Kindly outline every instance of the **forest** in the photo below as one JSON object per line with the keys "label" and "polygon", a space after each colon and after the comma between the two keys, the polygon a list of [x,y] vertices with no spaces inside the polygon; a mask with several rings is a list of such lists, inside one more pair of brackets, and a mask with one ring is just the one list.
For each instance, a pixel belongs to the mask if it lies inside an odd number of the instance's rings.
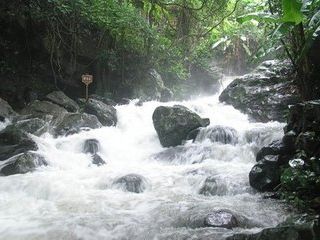
{"label": "forest", "polygon": [[[320,0],[12,0],[0,2],[0,182],[2,195],[0,202],[0,239],[194,239],[263,240],[320,239],[319,213],[320,209]],[[92,75],[93,81],[85,85],[82,80],[84,75]],[[35,216],[26,210],[30,204]],[[15,225],[13,220],[21,217],[21,221]]]}

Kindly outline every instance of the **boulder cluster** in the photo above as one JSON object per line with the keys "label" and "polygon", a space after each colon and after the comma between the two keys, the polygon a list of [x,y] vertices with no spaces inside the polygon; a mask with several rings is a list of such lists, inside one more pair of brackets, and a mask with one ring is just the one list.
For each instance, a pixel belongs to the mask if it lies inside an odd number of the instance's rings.
{"label": "boulder cluster", "polygon": [[[115,126],[117,123],[117,114],[112,102],[107,99],[93,95],[87,102],[83,99],[74,100],[65,95],[62,91],[54,91],[45,96],[42,100],[34,100],[17,114],[5,100],[0,99],[0,121],[5,123],[10,121],[10,125],[0,131],[0,161],[2,161],[0,174],[4,175],[21,174],[35,170],[37,166],[48,165],[44,157],[34,152],[39,149],[32,136],[39,136],[48,132],[56,137],[69,135],[80,132],[82,130],[99,128],[103,126]],[[84,152],[91,155],[93,164],[100,165],[105,163],[98,153],[99,151],[99,142],[94,139],[87,139],[84,144]]]}

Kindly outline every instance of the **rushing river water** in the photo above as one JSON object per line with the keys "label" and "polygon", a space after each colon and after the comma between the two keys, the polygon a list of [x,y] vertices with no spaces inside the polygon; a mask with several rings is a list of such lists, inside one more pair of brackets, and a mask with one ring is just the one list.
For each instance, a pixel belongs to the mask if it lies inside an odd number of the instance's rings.
{"label": "rushing river water", "polygon": [[[139,107],[132,100],[131,104],[117,107],[118,123],[116,127],[107,127],[83,132],[66,137],[54,138],[48,134],[36,139],[40,153],[44,155],[49,165],[29,174],[0,177],[0,239],[12,240],[21,239],[64,239],[68,240],[79,239],[87,240],[106,239],[133,240],[170,239],[222,239],[235,233],[257,231],[261,228],[275,226],[289,214],[285,205],[270,199],[266,199],[249,187],[248,174],[255,161],[255,154],[259,148],[282,136],[283,124],[275,122],[265,123],[250,123],[247,116],[227,105],[218,102],[218,95],[178,103],[192,109],[201,116],[210,118],[212,126],[218,125],[232,127],[238,131],[238,141],[234,144],[225,144],[213,142],[206,138],[207,131],[203,131],[196,142],[188,142],[182,147],[171,148],[168,153],[160,144],[152,123],[152,113],[158,105],[174,105],[178,102],[164,103],[148,102]],[[232,230],[202,226],[203,219],[211,210],[228,209],[248,219],[252,223],[246,228],[236,228]],[[143,175],[147,180],[147,189],[142,193],[137,194],[123,191],[112,184],[116,178],[132,173]],[[90,155],[82,153],[84,141],[92,138],[98,139],[101,146],[99,154],[108,164],[98,167],[92,164]],[[198,192],[208,176],[215,178],[222,190],[218,196],[204,196]]]}

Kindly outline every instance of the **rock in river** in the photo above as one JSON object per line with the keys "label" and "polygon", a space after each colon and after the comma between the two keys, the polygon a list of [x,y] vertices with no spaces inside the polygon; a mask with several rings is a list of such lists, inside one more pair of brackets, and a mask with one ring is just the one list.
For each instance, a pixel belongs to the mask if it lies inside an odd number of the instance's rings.
{"label": "rock in river", "polygon": [[279,157],[277,156],[273,156],[269,155],[267,156],[266,156],[254,166],[251,170],[249,174],[249,181],[251,186],[259,191],[272,191],[279,183],[280,185],[280,178]]}
{"label": "rock in river", "polygon": [[220,101],[230,104],[241,111],[249,115],[253,119],[258,121],[267,122],[271,120],[285,122],[288,111],[288,106],[296,103],[300,101],[298,97],[297,89],[293,82],[292,67],[288,62],[274,61],[266,61],[256,68],[254,72],[243,76],[234,80],[221,94],[219,98]]}
{"label": "rock in river", "polygon": [[[104,103],[101,101],[94,99],[89,99],[88,102],[84,103],[84,112],[91,114],[96,116],[103,126],[115,126],[117,123],[117,115],[116,110],[112,105],[108,105]],[[83,99],[79,101],[83,102]]]}
{"label": "rock in river", "polygon": [[35,142],[24,132],[16,127],[12,125],[10,125],[0,132],[0,161],[3,161],[8,159],[16,155],[26,152],[30,150],[37,150],[38,148]]}
{"label": "rock in river", "polygon": [[135,174],[128,174],[128,175],[121,177],[114,182],[114,185],[119,186],[123,189],[129,192],[137,193],[141,193],[146,190],[147,185],[147,181],[143,176]]}
{"label": "rock in river", "polygon": [[234,214],[231,212],[227,210],[218,210],[213,212],[212,212],[207,215],[204,221],[206,227],[217,227],[231,229],[235,227],[238,227],[238,221]]}
{"label": "rock in river", "polygon": [[27,153],[20,154],[11,158],[7,164],[0,170],[0,173],[6,176],[16,174],[25,174],[25,173],[34,171],[38,166],[44,166],[48,165],[44,158],[40,155],[35,153],[29,152],[25,152]]}
{"label": "rock in river", "polygon": [[61,91],[55,91],[50,93],[46,96],[46,100],[53,103],[58,105],[64,108],[70,112],[75,112],[79,111],[79,107],[77,103],[73,100],[67,96]]}
{"label": "rock in river", "polygon": [[203,119],[198,115],[187,108],[179,105],[176,105],[172,107],[163,106],[157,107],[154,112],[152,117],[154,126],[157,133],[159,137],[160,142],[164,147],[168,147],[180,145],[183,141],[187,139],[190,132],[200,127],[204,127],[210,124],[209,123],[208,119]]}

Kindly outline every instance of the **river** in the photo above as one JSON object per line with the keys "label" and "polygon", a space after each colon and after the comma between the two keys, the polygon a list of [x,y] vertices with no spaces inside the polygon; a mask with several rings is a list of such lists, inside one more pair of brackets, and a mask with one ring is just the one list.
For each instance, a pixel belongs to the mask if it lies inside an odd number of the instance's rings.
{"label": "river", "polygon": [[[246,116],[230,106],[219,103],[218,94],[208,97],[200,97],[190,101],[162,103],[154,101],[145,103],[141,106],[135,106],[137,100],[133,100],[129,105],[117,106],[118,122],[117,127],[105,127],[65,137],[53,138],[49,133],[35,139],[39,147],[38,152],[44,156],[49,164],[29,174],[0,177],[0,239],[6,240],[31,239],[67,239],[99,240],[104,239],[135,240],[168,239],[172,240],[193,239],[222,239],[235,233],[244,232],[256,232],[262,228],[274,226],[284,220],[290,213],[286,205],[271,199],[266,199],[249,187],[248,174],[255,162],[255,154],[262,146],[282,137],[284,124],[276,122],[262,123],[251,123]],[[204,130],[195,142],[186,142],[184,146],[172,148],[168,151],[161,146],[152,122],[152,115],[155,108],[160,105],[170,106],[176,104],[183,105],[195,111],[202,117],[210,118],[210,128],[217,125],[234,128],[237,132],[237,141],[234,145],[209,141]],[[244,217],[250,221],[249,226],[230,229],[202,227],[204,217],[212,210],[227,209]],[[144,176],[147,180],[147,189],[142,193],[133,193],[124,191],[112,183],[118,178],[131,173]],[[90,155],[82,153],[84,141],[92,138],[97,139],[101,147],[98,153],[108,164],[98,167],[92,164]],[[207,177],[214,177],[219,185],[219,194],[215,196],[206,196],[198,193]],[[225,83],[230,82],[230,78],[226,78]]]}

